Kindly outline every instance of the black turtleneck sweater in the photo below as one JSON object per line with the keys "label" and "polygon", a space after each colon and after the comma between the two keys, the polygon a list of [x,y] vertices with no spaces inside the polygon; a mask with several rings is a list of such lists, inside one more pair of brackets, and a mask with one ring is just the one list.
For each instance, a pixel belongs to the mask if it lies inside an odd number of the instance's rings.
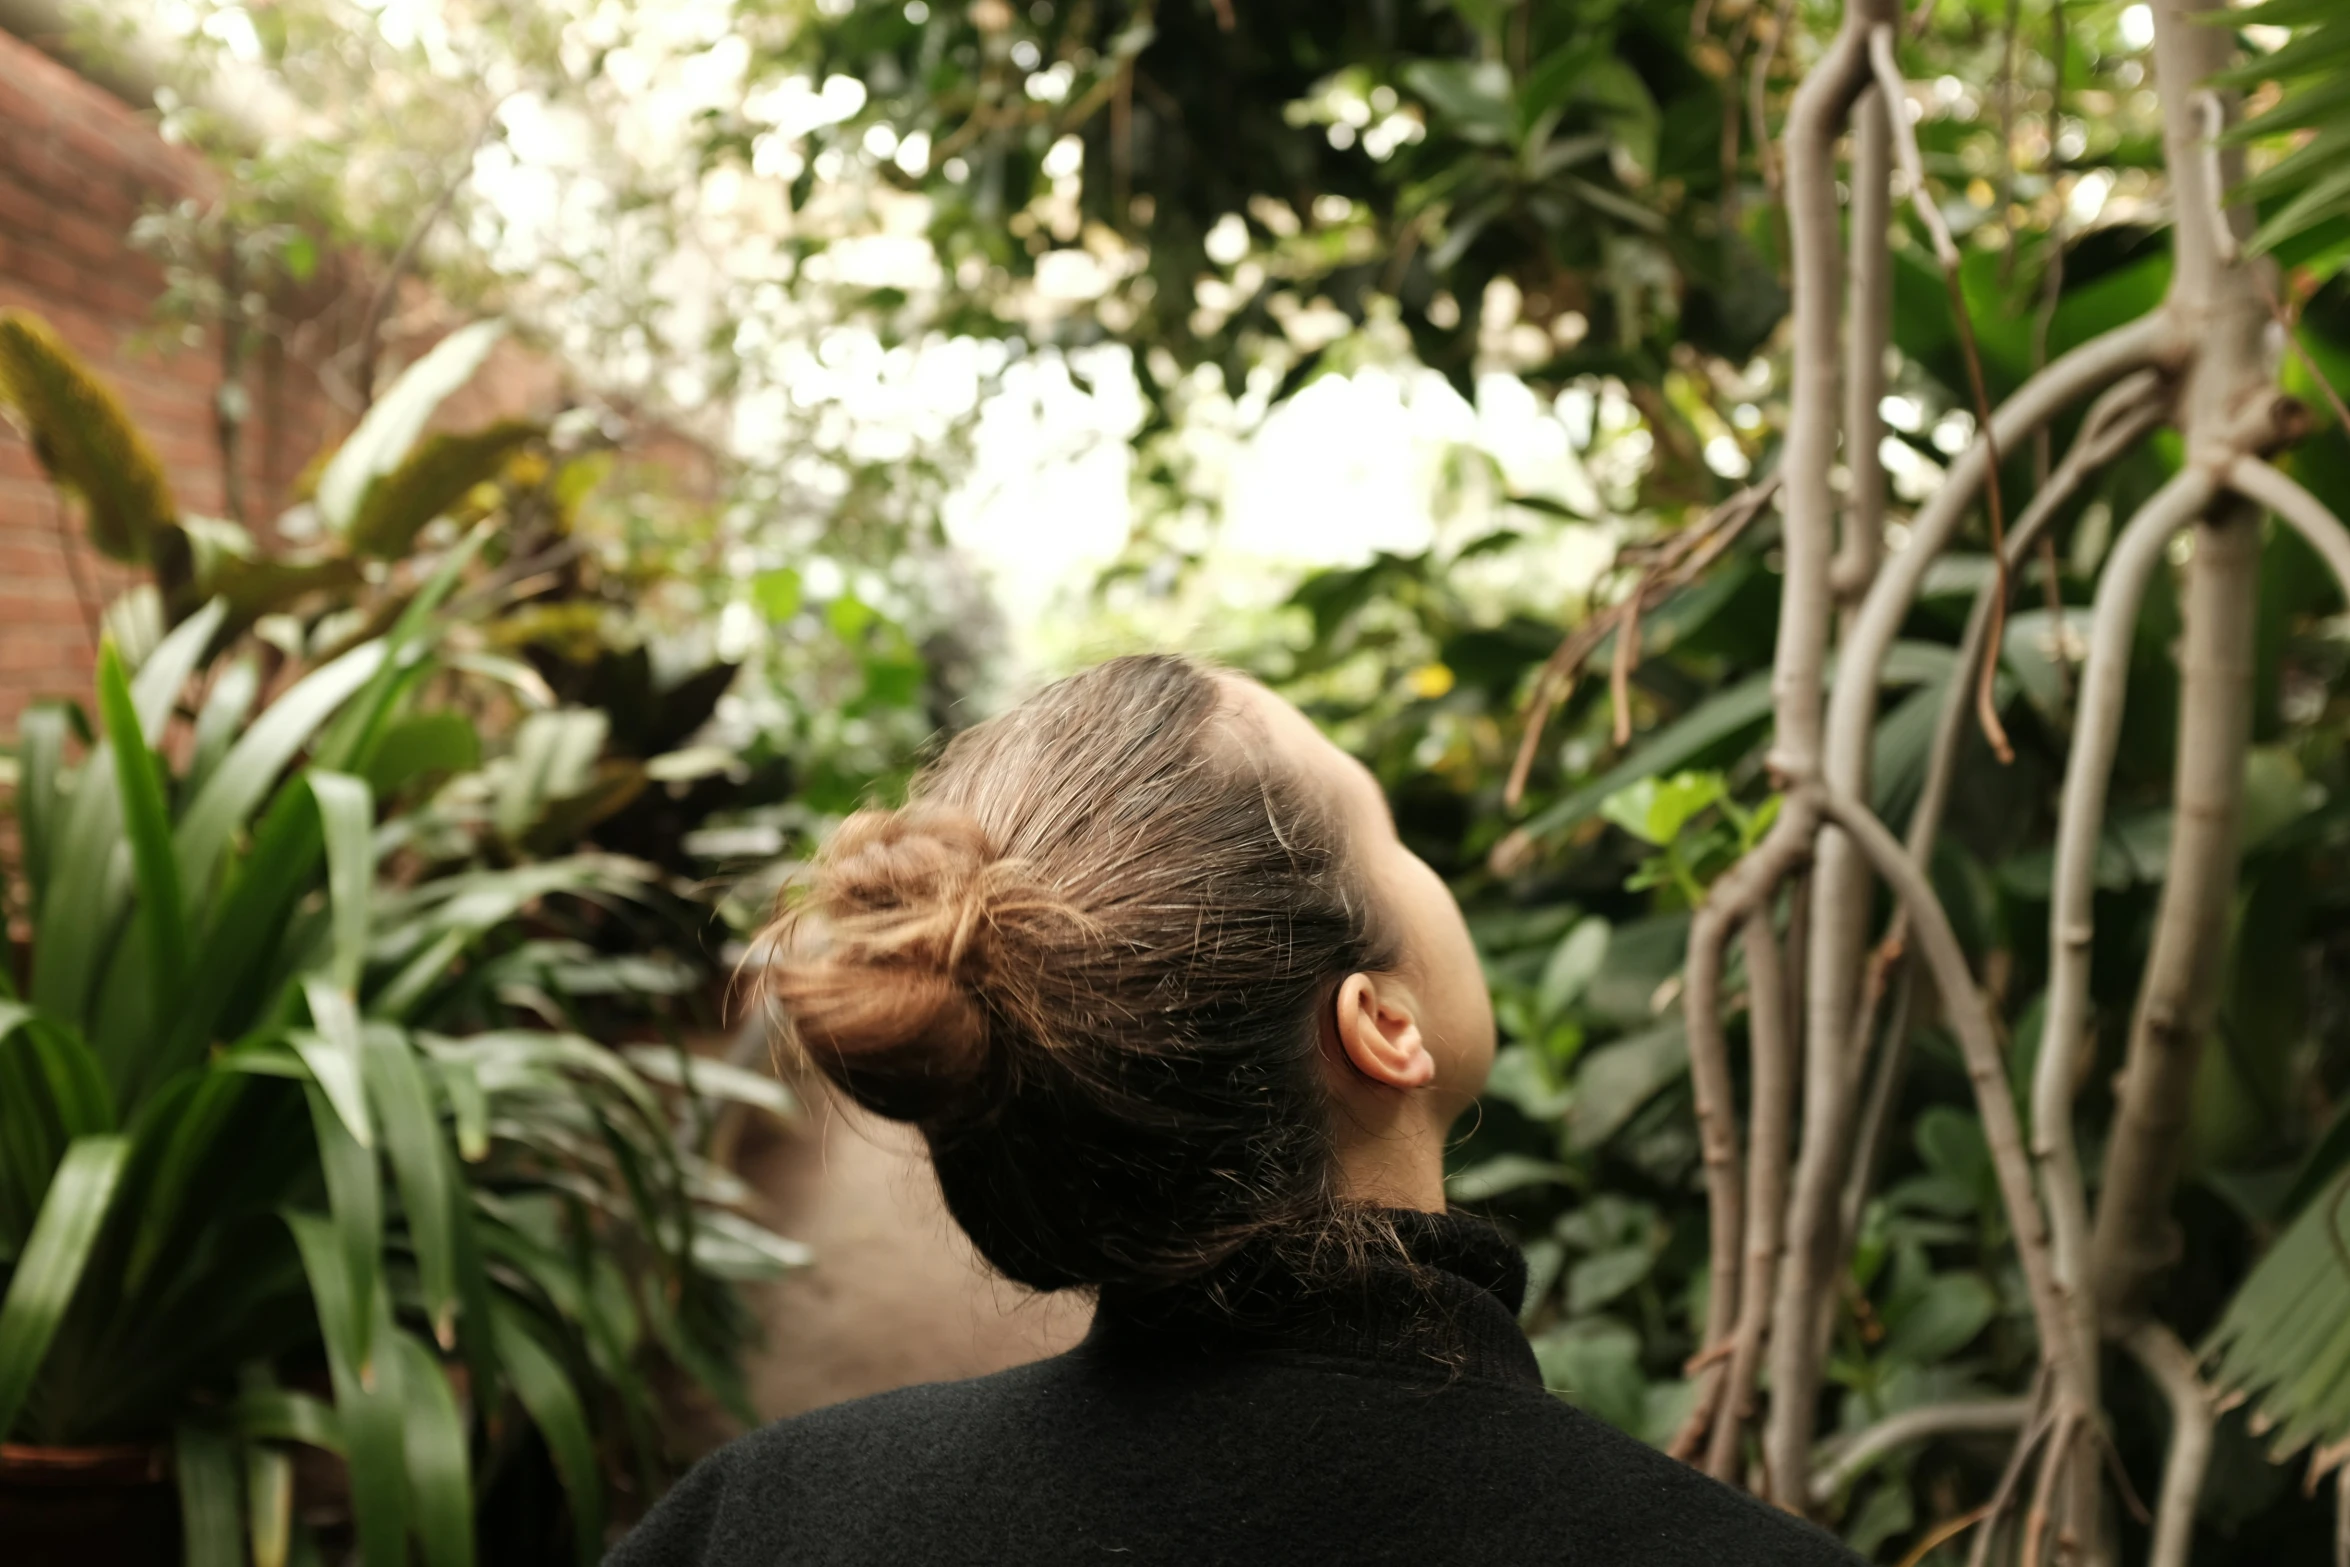
{"label": "black turtleneck sweater", "polygon": [[607,1559],[606,1567],[781,1567],[785,1564],[1184,1564],[1571,1564],[1575,1567],[1854,1567],[1858,1560],[1826,1534],[1714,1482],[1550,1395],[1514,1317],[1526,1283],[1523,1259],[1493,1227],[1463,1215],[1398,1215],[1416,1271],[1390,1266],[1341,1291],[1257,1275],[1242,1296],[1240,1320],[1199,1293],[1163,1292],[1145,1304],[1105,1300],[1085,1341],[1066,1354],[977,1380],[921,1386],[847,1403],[769,1426],[702,1461]]}

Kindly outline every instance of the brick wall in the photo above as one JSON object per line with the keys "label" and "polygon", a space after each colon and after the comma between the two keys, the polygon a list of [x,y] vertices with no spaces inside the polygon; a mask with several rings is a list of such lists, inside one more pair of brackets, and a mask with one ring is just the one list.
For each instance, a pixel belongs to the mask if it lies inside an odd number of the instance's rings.
{"label": "brick wall", "polygon": [[[183,512],[219,516],[227,509],[213,409],[222,378],[216,341],[173,342],[160,327],[155,307],[165,285],[160,267],[130,245],[128,234],[139,213],[182,198],[209,198],[216,182],[198,158],[158,137],[151,118],[16,37],[0,32],[0,304],[37,311],[112,385],[165,464]],[[59,504],[25,441],[0,422],[0,737],[11,736],[26,702],[43,695],[86,693],[94,651],[75,577],[102,603],[135,577],[95,556],[81,541],[78,516],[60,522]],[[349,428],[354,413],[310,364],[267,349],[246,367],[246,389],[253,403],[240,460],[249,520],[263,525],[315,454]],[[451,424],[552,411],[563,395],[562,378],[552,365],[512,345],[504,345],[480,378],[444,410]],[[365,291],[348,278],[286,308],[306,321],[305,352],[330,353],[351,340]],[[387,352],[384,379],[454,324],[421,289],[410,289],[398,315],[414,328]]]}

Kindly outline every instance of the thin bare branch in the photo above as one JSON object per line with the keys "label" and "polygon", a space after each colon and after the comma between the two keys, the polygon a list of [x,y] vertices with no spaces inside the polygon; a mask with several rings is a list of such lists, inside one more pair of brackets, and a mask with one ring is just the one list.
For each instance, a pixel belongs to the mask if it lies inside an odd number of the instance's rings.
{"label": "thin bare branch", "polygon": [[2269,510],[2302,536],[2321,556],[2335,576],[2346,600],[2350,602],[2350,528],[2308,489],[2258,457],[2243,456],[2229,466],[2225,480],[2237,493]]}
{"label": "thin bare branch", "polygon": [[2061,798],[2050,928],[2051,971],[2044,1025],[2032,1091],[2033,1149],[2049,1205],[2057,1279],[2067,1298],[2065,1333],[2076,1358],[2094,1355],[2098,1327],[2089,1271],[2089,1220],[2072,1134],[2072,1100],[2086,1060],[2088,979],[2096,860],[2126,687],[2128,655],[2143,594],[2173,535],[2205,512],[2218,488],[2208,470],[2190,465],[2144,503],[2109,551],[2093,606],[2090,642]]}
{"label": "thin bare branch", "polygon": [[[2091,407],[2072,446],[2021,515],[2006,541],[2010,567],[2047,536],[2048,528],[2084,482],[2127,451],[2166,416],[2169,404],[2162,380],[2151,371],[2138,371],[2115,384]],[[1978,668],[1986,661],[1996,667],[1997,651],[1991,648],[1992,599],[2000,586],[1996,578],[1979,590],[1959,646],[1950,689],[1939,713],[1920,792],[1906,836],[1912,858],[1923,865],[1930,859],[1947,801],[1965,725],[1966,692],[1976,684]]]}
{"label": "thin bare branch", "polygon": [[1882,1457],[1909,1446],[1949,1436],[1990,1435],[2022,1430],[2031,1418],[2034,1402],[2025,1396],[2011,1399],[1975,1400],[1917,1406],[1886,1417],[1834,1448],[1831,1458],[1815,1471],[1809,1484],[1814,1505],[1826,1505]]}
{"label": "thin bare branch", "polygon": [[1708,1442],[1734,1350],[1733,1334],[1740,1317],[1744,1192],[1727,1044],[1721,1020],[1720,979],[1728,934],[1752,919],[1768,920],[1768,906],[1780,883],[1799,866],[1817,825],[1817,809],[1805,798],[1790,798],[1766,841],[1716,881],[1693,917],[1684,975],[1683,1006],[1708,1198],[1710,1261],[1707,1325],[1696,1366],[1700,1378],[1698,1398],[1670,1448],[1677,1456],[1694,1457]]}
{"label": "thin bare branch", "polygon": [[[1828,476],[1836,454],[1839,419],[1841,254],[1833,164],[1834,143],[1852,105],[1869,83],[1869,32],[1895,14],[1886,0],[1852,0],[1841,29],[1797,92],[1786,125],[1786,185],[1794,324],[1789,425],[1779,470],[1786,475],[1784,574],[1772,680],[1774,728],[1767,764],[1776,777],[1801,786],[1821,774],[1824,735],[1821,691],[1831,616],[1830,567],[1835,509]],[[1803,1125],[1785,1234],[1786,1250],[1774,1291],[1768,1352],[1772,1399],[1765,1422],[1763,1457],[1773,1500],[1793,1511],[1803,1509],[1815,1421],[1821,1350],[1818,1331],[1828,1257],[1845,1153],[1851,1070],[1840,1036],[1845,1016],[1828,1026],[1807,1020],[1804,1048]],[[1807,985],[1806,1011],[1817,1016],[1824,998]]]}
{"label": "thin bare branch", "polygon": [[1748,983],[1750,1102],[1746,1184],[1745,1252],[1738,1312],[1724,1390],[1717,1410],[1707,1468],[1717,1479],[1736,1483],[1742,1435],[1752,1419],[1755,1382],[1769,1319],[1781,1241],[1793,1114],[1795,1062],[1789,1029],[1784,959],[1767,899],[1745,917],[1741,928]]}
{"label": "thin bare branch", "polygon": [[[1913,205],[1930,235],[1943,275],[1980,432],[1987,451],[1983,472],[1984,497],[1998,587],[1992,609],[1994,642],[2006,612],[2009,565],[2004,543],[2004,504],[1999,473],[2001,454],[1979,351],[1962,285],[1960,253],[1925,181],[1923,163],[1907,111],[1906,87],[1895,56],[1895,29],[1887,24],[1871,31],[1870,54],[1879,89],[1888,102],[1895,149],[1909,186]],[[1991,669],[1987,665],[1976,691],[1976,713],[1986,737],[2002,762],[2013,761],[2012,748],[1997,714]]]}
{"label": "thin bare branch", "polygon": [[[1638,589],[1644,611],[1653,609],[1701,575],[1752,523],[1781,488],[1778,474],[1772,474],[1720,503],[1696,524],[1673,534],[1657,552]],[[1527,706],[1527,723],[1504,793],[1505,806],[1515,810],[1522,798],[1550,711],[1567,698],[1585,661],[1618,626],[1615,613],[1591,613],[1559,645],[1538,673]],[[1618,554],[1618,564],[1626,563],[1634,551],[1629,546]]]}
{"label": "thin bare branch", "polygon": [[2186,569],[2171,840],[2106,1152],[2089,1275],[2101,1316],[2109,1323],[2132,1322],[2145,1307],[2152,1283],[2170,1263],[2175,1240],[2168,1213],[2180,1170],[2203,1046],[2215,1020],[2236,890],[2245,765],[2252,713],[2260,544],[2256,511],[2232,500],[2209,508],[2194,530],[2194,552]]}
{"label": "thin bare branch", "polygon": [[2150,1319],[2137,1324],[2123,1342],[2164,1395],[2172,1416],[2172,1430],[2160,1491],[2148,1567],[2188,1567],[2197,1506],[2213,1442],[2215,1411],[2211,1392],[2198,1375],[2195,1356],[2166,1325]]}
{"label": "thin bare branch", "polygon": [[1866,593],[1882,559],[1887,485],[1881,452],[1884,428],[1880,410],[1886,387],[1886,359],[1891,329],[1891,261],[1889,245],[1892,133],[1885,94],[1879,86],[1863,93],[1855,105],[1851,186],[1853,192],[1847,269],[1850,318],[1846,335],[1843,443],[1849,482],[1838,549],[1830,568],[1831,588],[1839,604],[1854,605]]}
{"label": "thin bare branch", "polygon": [[1873,813],[1849,797],[1823,788],[1820,809],[1851,840],[1909,913],[1915,941],[1943,1001],[1944,1015],[1957,1036],[2042,1340],[2042,1353],[2053,1374],[2058,1408],[2086,1411],[2095,1407],[2083,1394],[2081,1355],[2067,1328],[2066,1310],[2053,1266],[2048,1223],[2035,1191],[2002,1049],[1987,1006],[1975,984],[1963,951],[1927,878]]}

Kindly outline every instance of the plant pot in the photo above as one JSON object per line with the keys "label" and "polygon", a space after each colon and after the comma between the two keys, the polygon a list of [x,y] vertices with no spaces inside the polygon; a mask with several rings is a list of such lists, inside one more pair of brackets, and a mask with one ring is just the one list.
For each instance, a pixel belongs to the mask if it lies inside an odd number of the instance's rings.
{"label": "plant pot", "polygon": [[180,1555],[178,1506],[163,1447],[144,1443],[74,1448],[0,1443],[0,1553],[12,1567],[170,1567]]}

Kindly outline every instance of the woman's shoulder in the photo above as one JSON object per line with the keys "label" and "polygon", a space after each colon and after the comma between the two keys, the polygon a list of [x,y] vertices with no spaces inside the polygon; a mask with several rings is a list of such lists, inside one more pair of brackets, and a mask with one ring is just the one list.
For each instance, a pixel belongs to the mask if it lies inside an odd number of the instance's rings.
{"label": "woman's shoulder", "polygon": [[1724,1550],[1723,1561],[1808,1567],[1856,1567],[1860,1559],[1825,1530],[1711,1477],[1552,1395],[1544,1394],[1537,1419],[1552,1433],[1550,1457],[1570,1480],[1557,1491],[1557,1504],[1574,1512],[1572,1528],[1592,1550],[1592,1560],[1653,1561],[1699,1559],[1709,1544]]}
{"label": "woman's shoulder", "polygon": [[607,1557],[605,1567],[720,1567],[777,1561],[787,1541],[810,1530],[814,1513],[839,1514],[843,1498],[856,1497],[861,1511],[870,1506],[876,1489],[918,1478],[926,1457],[945,1459],[970,1452],[975,1428],[1029,1403],[1030,1396],[1058,1375],[1050,1360],[973,1379],[915,1385],[857,1398],[774,1422],[727,1443],[698,1462]]}

